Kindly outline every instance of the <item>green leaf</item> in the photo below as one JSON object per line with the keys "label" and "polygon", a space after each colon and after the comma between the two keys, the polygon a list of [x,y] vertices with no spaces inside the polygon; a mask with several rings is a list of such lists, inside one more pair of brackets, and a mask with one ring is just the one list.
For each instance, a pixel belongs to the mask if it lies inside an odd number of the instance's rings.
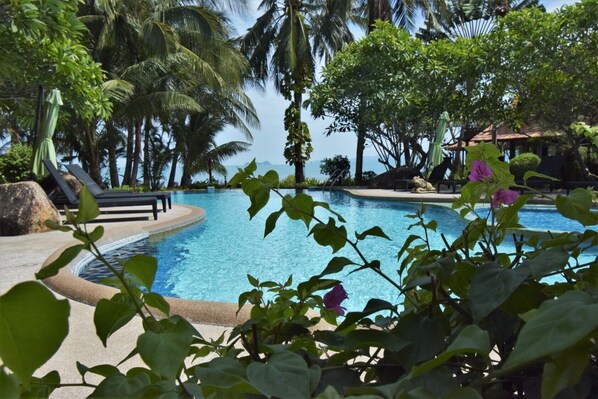
{"label": "green leaf", "polygon": [[153,284],[157,268],[157,259],[151,256],[145,255],[135,255],[125,262],[124,266],[124,270],[139,280],[144,287],[150,290]]}
{"label": "green leaf", "polygon": [[175,379],[189,351],[189,347],[193,340],[194,328],[185,320],[177,316],[173,316],[169,319],[163,320],[159,323],[164,327],[161,331],[156,332],[152,331],[147,331],[140,336],[137,341],[137,347],[140,355],[144,362],[155,372],[163,377],[170,379]]}
{"label": "green leaf", "polygon": [[261,178],[262,182],[272,188],[277,188],[279,185],[279,177],[277,172],[273,170],[270,170],[266,172],[266,174],[262,177]]}
{"label": "green leaf", "polygon": [[23,393],[21,397],[25,399],[32,398],[49,398],[53,391],[59,386],[60,382],[60,376],[56,370],[50,372],[44,376],[40,378],[33,377],[31,381],[31,388],[27,393]]}
{"label": "green leaf", "polygon": [[506,301],[513,293],[526,279],[530,273],[529,269],[525,267],[521,267],[514,269],[505,269],[495,263],[488,263],[479,267],[473,275],[469,292],[470,304],[474,321],[477,323]]}
{"label": "green leaf", "polygon": [[578,221],[584,226],[590,226],[598,224],[598,213],[592,211],[592,197],[591,192],[585,189],[577,188],[571,192],[568,196],[557,196],[556,201],[556,206],[559,211],[564,217]]}
{"label": "green leaf", "polygon": [[239,395],[258,394],[258,390],[250,384],[245,375],[245,369],[237,360],[223,357],[214,359],[205,367],[197,367],[195,371],[200,380],[203,393],[207,398],[211,395],[216,396],[223,391]]}
{"label": "green leaf", "polygon": [[380,227],[376,226],[374,227],[369,229],[360,234],[356,232],[355,234],[357,239],[360,240],[364,240],[366,237],[371,236],[383,238],[389,240],[391,240],[383,231]]}
{"label": "green leaf", "polygon": [[396,307],[389,302],[383,300],[377,299],[370,299],[365,306],[363,311],[359,312],[350,312],[346,314],[345,319],[336,329],[336,331],[342,331],[348,327],[352,327],[356,323],[364,318],[376,313],[386,310],[396,312]]}
{"label": "green leaf", "polygon": [[385,331],[382,331],[370,329],[365,329],[363,330],[358,330],[352,331],[346,336],[345,343],[345,351],[353,351],[357,349],[370,348],[368,347],[381,348],[397,352],[411,343],[408,342],[400,341],[398,337]]}
{"label": "green leaf", "polygon": [[242,186],[244,192],[249,196],[251,204],[247,211],[252,219],[260,210],[266,206],[269,200],[270,195],[270,191],[268,186],[264,184],[259,180],[255,179],[250,180],[246,180]]}
{"label": "green leaf", "polygon": [[347,234],[345,226],[336,226],[335,219],[329,218],[328,224],[318,223],[313,226],[309,234],[313,234],[315,241],[322,246],[331,246],[333,253],[334,253],[343,248],[347,241]]}
{"label": "green leaf", "polygon": [[524,183],[525,184],[527,184],[527,180],[533,177],[544,179],[557,182],[560,180],[557,178],[530,170],[531,171],[526,171],[523,177]]}
{"label": "green leaf", "polygon": [[143,297],[146,305],[157,309],[163,313],[164,315],[169,316],[170,312],[170,307],[169,303],[165,300],[163,296],[157,293],[150,292],[144,294]]}
{"label": "green leaf", "polygon": [[333,287],[339,283],[339,280],[325,279],[321,279],[320,276],[313,276],[306,282],[300,283],[297,287],[297,294],[298,298],[302,300],[306,299],[314,292],[320,290],[327,289]]}
{"label": "green leaf", "polygon": [[53,230],[58,230],[64,232],[69,232],[73,229],[72,228],[68,226],[62,225],[51,220],[47,220],[44,222],[47,227]]}
{"label": "green leaf", "polygon": [[313,218],[314,212],[314,202],[312,197],[308,195],[300,193],[293,197],[289,195],[285,195],[282,204],[284,210],[289,218],[293,220],[302,220],[308,229]]}
{"label": "green leaf", "polygon": [[120,373],[116,374],[112,374],[101,382],[89,397],[90,398],[142,398],[141,392],[151,384],[151,379],[147,374],[139,373],[132,377],[128,377]]}
{"label": "green leaf", "polygon": [[457,337],[446,350],[435,358],[428,361],[413,369],[410,375],[414,378],[419,376],[443,364],[454,356],[469,354],[477,354],[489,360],[489,355],[491,348],[489,335],[487,331],[483,330],[477,325],[468,325],[462,329]]}
{"label": "green leaf", "polygon": [[104,232],[104,227],[100,225],[101,226],[98,226],[89,234],[91,241],[96,242],[103,236]]}
{"label": "green leaf", "polygon": [[574,291],[569,291],[560,297],[554,300],[544,302],[533,314],[526,324],[522,328],[512,353],[505,364],[504,368],[518,368],[551,355],[556,354],[583,343],[589,336],[598,333],[598,306],[586,292]]}
{"label": "green leaf", "polygon": [[97,304],[94,314],[94,324],[96,329],[96,333],[106,348],[107,340],[112,334],[125,325],[136,315],[136,309],[131,298],[125,294],[119,293],[114,295],[111,299],[100,299]]}
{"label": "green leaf", "polygon": [[58,274],[59,270],[67,265],[78,256],[78,255],[84,248],[84,244],[79,244],[70,247],[66,249],[60,254],[58,258],[45,267],[35,274],[36,278],[41,280],[50,277],[54,276]]}
{"label": "green leaf", "polygon": [[68,333],[68,319],[70,311],[70,306],[67,300],[57,300],[47,288],[37,282],[27,281],[16,285],[0,297],[0,357],[4,365],[15,373],[23,384],[28,388],[31,377],[35,371],[51,358],[58,349]]}
{"label": "green leaf", "polygon": [[20,399],[20,393],[18,380],[14,374],[7,375],[4,368],[0,367],[0,398],[11,399]]}
{"label": "green leaf", "polygon": [[278,397],[288,399],[306,399],[311,398],[310,385],[311,387],[311,374],[305,362],[302,357],[294,353],[286,351],[282,351],[274,354],[266,364],[255,362],[249,364],[246,371],[249,382],[259,390],[263,394],[269,397]]}
{"label": "green leaf", "polygon": [[320,276],[323,276],[340,272],[348,265],[358,265],[346,257],[333,257],[321,274],[320,272]]}
{"label": "green leaf", "polygon": [[79,223],[87,223],[95,218],[100,215],[100,212],[96,201],[92,195],[87,188],[83,186],[79,193],[79,208],[77,213],[76,220]]}
{"label": "green leaf", "polygon": [[584,371],[588,364],[590,359],[588,347],[582,344],[582,347],[573,350],[569,350],[553,357],[553,361],[545,363],[542,379],[542,399],[553,399],[560,392],[564,389],[576,385],[580,380]]}
{"label": "green leaf", "polygon": [[265,224],[265,228],[264,237],[268,236],[274,229],[277,221],[284,211],[281,208],[281,210],[271,213],[266,220]]}
{"label": "green leaf", "polygon": [[537,278],[540,278],[552,273],[563,268],[568,264],[569,254],[563,247],[553,247],[548,249],[537,251],[532,259],[522,262],[521,266],[528,266],[531,271],[533,276]]}

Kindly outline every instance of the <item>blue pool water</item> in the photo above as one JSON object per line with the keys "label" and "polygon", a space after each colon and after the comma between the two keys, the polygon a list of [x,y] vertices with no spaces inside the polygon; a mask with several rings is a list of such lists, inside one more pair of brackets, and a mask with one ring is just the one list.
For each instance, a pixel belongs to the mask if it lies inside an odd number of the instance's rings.
{"label": "blue pool water", "polygon": [[[348,247],[333,255],[330,247],[321,247],[312,240],[302,222],[290,220],[284,216],[280,217],[275,231],[263,239],[265,221],[270,212],[280,209],[280,199],[274,199],[250,222],[248,214],[249,199],[239,190],[208,193],[173,193],[173,201],[202,207],[206,212],[206,220],[172,234],[154,236],[116,251],[125,259],[135,253],[144,253],[157,257],[159,266],[153,290],[164,295],[190,299],[236,302],[240,293],[251,289],[246,276],[250,274],[262,281],[270,280],[283,283],[292,273],[294,285],[322,271],[333,256],[343,256],[357,260],[357,254]],[[346,219],[348,233],[352,238],[354,231],[362,232],[376,225],[381,226],[392,241],[370,237],[363,242],[361,249],[368,260],[379,259],[386,274],[398,279],[396,254],[409,234],[423,234],[420,228],[407,230],[414,220],[405,216],[418,210],[419,204],[391,201],[365,200],[334,192],[308,191],[315,200],[327,202]],[[348,274],[348,270],[333,277],[342,280],[349,295],[345,305],[350,310],[360,309],[372,296],[391,301],[397,300],[398,292],[387,282],[369,270]],[[432,248],[444,248],[440,233],[444,233],[449,243],[457,238],[466,223],[449,207],[427,205],[425,220],[437,220],[439,224],[438,232],[430,236]],[[102,277],[91,264],[81,276],[96,281]],[[522,219],[536,222],[540,219],[536,210],[522,212]],[[535,227],[557,229],[553,218],[548,225]],[[322,210],[318,215],[327,219],[326,211]],[[543,213],[555,214],[544,209]]]}

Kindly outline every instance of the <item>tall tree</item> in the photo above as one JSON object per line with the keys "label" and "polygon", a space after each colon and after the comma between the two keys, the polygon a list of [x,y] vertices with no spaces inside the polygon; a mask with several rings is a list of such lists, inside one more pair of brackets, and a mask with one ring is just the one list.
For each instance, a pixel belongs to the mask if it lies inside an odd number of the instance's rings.
{"label": "tall tree", "polygon": [[351,0],[264,0],[258,8],[264,12],[241,40],[241,49],[248,57],[255,77],[263,82],[272,77],[276,88],[290,104],[285,112],[284,125],[288,134],[284,154],[288,163],[295,166],[295,179],[298,184],[305,180],[304,166],[312,151],[311,140],[307,124],[302,119],[303,96],[314,81],[316,60],[322,58],[329,59],[336,50],[353,39],[347,24],[351,16]]}

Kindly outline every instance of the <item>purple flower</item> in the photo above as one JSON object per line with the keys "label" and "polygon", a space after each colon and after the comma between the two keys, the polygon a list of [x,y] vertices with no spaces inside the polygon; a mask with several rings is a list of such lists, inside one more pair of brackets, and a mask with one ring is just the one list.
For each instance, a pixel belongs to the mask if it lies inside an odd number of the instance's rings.
{"label": "purple flower", "polygon": [[474,160],[472,163],[472,168],[470,173],[468,177],[470,181],[474,182],[481,181],[486,181],[491,179],[493,175],[492,171],[483,161]]}
{"label": "purple flower", "polygon": [[493,208],[497,208],[501,205],[510,205],[514,203],[517,199],[519,195],[516,191],[505,189],[499,189],[492,197],[491,202]]}
{"label": "purple flower", "polygon": [[335,311],[339,315],[345,315],[345,308],[340,306],[343,300],[349,297],[341,284],[339,284],[335,286],[330,291],[325,294],[323,298],[324,306],[327,309]]}

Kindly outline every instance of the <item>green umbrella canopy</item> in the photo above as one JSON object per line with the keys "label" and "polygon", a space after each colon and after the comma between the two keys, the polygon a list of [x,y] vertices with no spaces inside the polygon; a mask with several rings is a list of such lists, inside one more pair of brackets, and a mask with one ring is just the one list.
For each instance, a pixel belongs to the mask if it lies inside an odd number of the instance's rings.
{"label": "green umbrella canopy", "polygon": [[434,141],[430,145],[427,162],[428,175],[434,167],[442,163],[443,159],[442,149],[441,147],[444,136],[450,120],[448,112],[444,111],[441,115],[439,119],[435,134]]}
{"label": "green umbrella canopy", "polygon": [[42,159],[49,159],[56,167],[56,154],[52,139],[57,122],[60,106],[63,104],[59,90],[53,89],[46,99],[44,113],[37,136],[32,165],[32,172],[39,177],[43,177],[49,174],[45,169],[42,163]]}

